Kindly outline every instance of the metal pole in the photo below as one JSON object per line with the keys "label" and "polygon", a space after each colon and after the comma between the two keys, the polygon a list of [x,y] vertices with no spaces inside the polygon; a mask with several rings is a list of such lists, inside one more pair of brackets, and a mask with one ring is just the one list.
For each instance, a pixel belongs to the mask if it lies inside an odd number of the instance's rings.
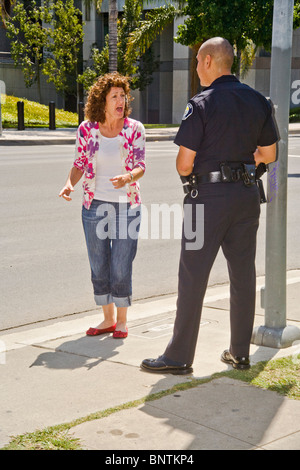
{"label": "metal pole", "polygon": [[267,181],[268,198],[266,222],[266,257],[265,288],[262,294],[262,303],[265,310],[265,325],[254,329],[252,340],[254,344],[277,348],[283,348],[291,346],[295,340],[300,339],[300,330],[295,327],[286,325],[286,256],[287,222],[287,183],[288,133],[290,97],[291,65],[293,25],[293,18],[294,0],[274,0],[272,41],[270,89],[270,97],[275,109],[275,115],[280,137],[277,150],[279,160],[269,165]]}

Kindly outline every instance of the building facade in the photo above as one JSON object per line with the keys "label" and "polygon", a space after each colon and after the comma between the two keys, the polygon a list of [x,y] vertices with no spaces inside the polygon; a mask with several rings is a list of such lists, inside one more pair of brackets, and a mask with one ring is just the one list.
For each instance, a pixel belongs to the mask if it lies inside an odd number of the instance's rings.
{"label": "building facade", "polygon": [[[153,82],[143,91],[134,90],[133,93],[134,100],[132,104],[133,110],[133,117],[140,120],[145,123],[180,123],[187,101],[190,96],[190,62],[191,52],[189,47],[176,44],[173,39],[177,32],[177,25],[184,20],[182,19],[175,21],[164,29],[163,33],[157,38],[153,45],[156,60],[160,63],[158,69],[153,75]],[[91,49],[95,44],[100,48],[104,46],[105,35],[108,33],[108,0],[103,0],[102,9],[101,14],[98,14],[93,6],[88,7],[83,3],[82,8],[84,24],[84,31],[83,58],[85,65],[89,61]],[[165,4],[166,2],[160,0],[152,1],[147,5],[146,1],[144,7],[145,11]],[[118,11],[122,12],[124,6],[125,0],[118,0]]]}
{"label": "building facade", "polygon": [[[156,59],[159,63],[159,67],[153,75],[153,82],[143,91],[134,90],[133,112],[132,116],[146,123],[179,124],[181,120],[187,102],[191,95],[191,66],[196,67],[192,60],[192,53],[189,47],[175,43],[173,38],[177,33],[178,24],[183,22],[185,18],[179,18],[169,25],[155,41],[153,46]],[[10,55],[10,43],[6,36],[4,25],[0,23],[0,81],[5,84],[7,94],[38,101],[37,85],[26,88],[23,78],[21,67],[15,67]],[[83,63],[88,65],[90,57],[91,49],[95,44],[100,50],[103,46],[106,34],[108,33],[108,0],[103,0],[101,14],[97,13],[93,5],[87,6],[83,0],[76,0],[75,5],[82,10],[84,24]],[[248,84],[266,96],[269,96],[270,70],[270,54],[260,52],[255,59],[253,64],[247,75],[242,81]],[[291,94],[291,108],[300,104],[300,29],[294,31],[292,69]],[[55,101],[57,107],[61,109],[65,105],[63,97],[57,94],[53,86],[43,76],[41,85],[42,95],[42,103],[47,104],[51,101]],[[145,1],[145,10],[166,4],[163,0],[152,1],[148,5]],[[125,0],[118,0],[118,10],[122,12]],[[10,9],[10,1],[6,0],[8,12]]]}

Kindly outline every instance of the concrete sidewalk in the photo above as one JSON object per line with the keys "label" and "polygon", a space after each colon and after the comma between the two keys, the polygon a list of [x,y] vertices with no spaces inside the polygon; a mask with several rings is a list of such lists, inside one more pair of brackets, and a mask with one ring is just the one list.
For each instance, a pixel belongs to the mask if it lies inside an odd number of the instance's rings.
{"label": "concrete sidewalk", "polygon": [[[61,128],[54,130],[50,130],[46,128],[32,128],[19,131],[16,129],[3,129],[2,137],[0,135],[0,146],[42,145],[75,145],[76,128]],[[173,141],[179,128],[177,127],[165,127],[167,128],[150,129],[146,129],[146,141]],[[291,123],[289,126],[289,134],[300,134],[300,123]]]}
{"label": "concrete sidewalk", "polygon": [[[176,305],[176,295],[135,302],[129,311],[129,336],[124,340],[115,340],[110,334],[99,337],[85,337],[85,330],[99,322],[99,314],[96,310],[58,320],[38,323],[30,326],[3,331],[0,340],[0,369],[1,373],[0,396],[0,448],[9,443],[10,437],[63,423],[139,399],[195,378],[209,378],[215,373],[229,369],[220,360],[220,354],[229,344],[229,285],[208,287],[205,301],[197,349],[193,376],[179,376],[145,373],[138,367],[145,357],[156,357],[162,353],[171,336]],[[141,405],[113,413],[108,417],[83,423],[71,429],[70,435],[79,438],[84,449],[133,451],[140,450],[165,450],[190,451],[198,449],[222,450],[277,449],[300,449],[300,401],[288,399],[270,391],[260,389],[245,383],[226,378],[218,378],[185,391],[181,391]],[[288,303],[288,325],[300,326],[299,296],[300,270],[288,271],[287,291]],[[251,345],[251,363],[291,355],[295,357],[300,351],[300,343],[283,350]],[[258,292],[255,325],[264,325],[264,312],[260,307],[260,296]],[[264,285],[264,278],[257,278],[257,291]]]}
{"label": "concrete sidewalk", "polygon": [[[3,129],[2,137],[0,135],[0,146],[10,146],[33,145],[74,145],[76,137],[76,128],[59,128],[55,130],[50,130],[46,128],[33,128],[20,131],[16,129]],[[165,127],[167,128],[150,129],[146,129],[146,141],[169,140],[173,140],[178,130],[178,127]]]}

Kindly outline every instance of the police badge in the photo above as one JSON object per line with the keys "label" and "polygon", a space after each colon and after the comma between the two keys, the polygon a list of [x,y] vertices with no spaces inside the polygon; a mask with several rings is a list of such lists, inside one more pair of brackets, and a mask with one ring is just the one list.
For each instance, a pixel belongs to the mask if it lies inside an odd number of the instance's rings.
{"label": "police badge", "polygon": [[185,120],[192,115],[193,111],[193,105],[190,103],[188,103],[186,107],[185,111],[183,115],[182,120]]}

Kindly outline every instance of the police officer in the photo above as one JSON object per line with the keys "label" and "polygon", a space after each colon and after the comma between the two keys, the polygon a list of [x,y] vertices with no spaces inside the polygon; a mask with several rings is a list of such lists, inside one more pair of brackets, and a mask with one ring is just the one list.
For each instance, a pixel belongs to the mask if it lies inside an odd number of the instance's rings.
{"label": "police officer", "polygon": [[173,335],[163,355],[155,359],[145,359],[140,366],[144,371],[179,374],[191,374],[200,322],[203,301],[210,272],[220,246],[227,260],[230,283],[230,314],[231,334],[230,347],[222,353],[221,360],[239,369],[250,368],[249,352],[255,309],[256,274],[255,269],[256,236],[259,222],[260,208],[259,190],[255,182],[255,166],[276,161],[276,144],[278,137],[270,103],[258,92],[237,80],[231,73],[234,56],[233,48],[227,40],[222,38],[212,38],[201,45],[197,57],[197,72],[204,90],[189,101],[174,143],[180,146],[176,162],[177,171],[182,178],[188,178],[190,190],[184,201],[192,207],[191,213],[193,227],[197,226],[195,219],[197,215],[196,206],[201,203],[204,207],[204,241],[201,249],[188,249],[185,225],[191,222],[184,216],[179,272],[177,309]]}

